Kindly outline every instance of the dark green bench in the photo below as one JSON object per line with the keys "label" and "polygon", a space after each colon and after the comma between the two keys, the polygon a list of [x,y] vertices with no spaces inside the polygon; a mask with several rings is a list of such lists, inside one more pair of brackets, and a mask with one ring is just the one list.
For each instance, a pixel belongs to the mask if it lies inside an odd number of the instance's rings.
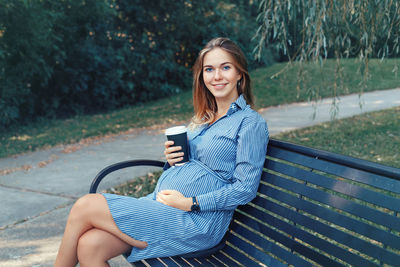
{"label": "dark green bench", "polygon": [[[400,266],[400,170],[367,161],[274,140],[270,140],[266,159],[257,197],[250,203],[237,209],[226,238],[220,246],[211,251],[212,255],[199,256],[195,254],[155,259],[134,263],[135,266],[239,266],[355,266]],[[164,162],[148,160],[138,160],[119,163],[106,168],[95,178],[90,189],[91,194],[96,192],[98,184],[108,173],[122,168],[143,165],[163,167]]]}

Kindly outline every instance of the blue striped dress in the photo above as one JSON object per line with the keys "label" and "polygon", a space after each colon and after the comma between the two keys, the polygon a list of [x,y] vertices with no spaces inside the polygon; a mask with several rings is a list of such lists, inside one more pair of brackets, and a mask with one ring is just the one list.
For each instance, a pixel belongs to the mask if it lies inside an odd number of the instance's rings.
{"label": "blue striped dress", "polygon": [[[177,255],[209,248],[218,244],[227,230],[234,211],[237,206],[251,201],[256,195],[264,161],[269,137],[267,125],[264,119],[247,105],[242,95],[230,106],[227,114],[211,125],[201,126],[188,133],[190,148],[190,161],[181,166],[168,167],[162,174],[153,193],[140,199],[110,194],[104,194],[115,222],[121,231],[136,239],[148,242],[148,247],[144,249],[133,248],[127,260],[134,262],[142,259]],[[187,197],[196,196],[200,207],[200,212],[187,212],[160,203],[155,200],[157,192],[166,189],[178,190]]]}

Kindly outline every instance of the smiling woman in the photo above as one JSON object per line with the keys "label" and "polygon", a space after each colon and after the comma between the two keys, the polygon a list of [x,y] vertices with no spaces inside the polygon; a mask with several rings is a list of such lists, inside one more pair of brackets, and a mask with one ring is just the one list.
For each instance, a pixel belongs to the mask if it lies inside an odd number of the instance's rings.
{"label": "smiling woman", "polygon": [[182,165],[176,165],[182,155],[180,146],[174,146],[173,141],[166,141],[164,152],[167,162],[153,193],[141,198],[136,198],[104,193],[87,195],[79,199],[71,210],[55,266],[75,266],[79,259],[80,266],[107,266],[107,260],[122,253],[127,253],[129,261],[133,262],[147,258],[178,255],[208,249],[217,245],[226,233],[236,207],[252,200],[256,195],[265,157],[269,137],[267,125],[264,119],[251,108],[252,98],[246,60],[240,48],[228,38],[217,38],[210,41],[201,52],[194,67],[193,99],[195,110],[195,115],[188,133],[189,161]]}

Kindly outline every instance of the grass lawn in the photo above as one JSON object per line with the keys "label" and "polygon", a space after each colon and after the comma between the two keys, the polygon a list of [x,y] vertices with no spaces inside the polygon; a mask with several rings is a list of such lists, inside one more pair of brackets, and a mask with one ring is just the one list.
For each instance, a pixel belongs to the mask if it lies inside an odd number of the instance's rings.
{"label": "grass lawn", "polygon": [[349,118],[323,123],[318,125],[297,130],[275,136],[276,139],[287,141],[307,146],[367,160],[394,167],[400,168],[400,107],[375,112],[367,113]]}
{"label": "grass lawn", "polygon": [[[90,138],[123,132],[133,128],[147,127],[157,125],[165,126],[176,123],[188,122],[192,114],[191,92],[189,91],[175,96],[123,109],[105,114],[100,114],[92,116],[78,116],[74,118],[65,120],[41,120],[27,125],[23,125],[0,132],[0,158],[61,144],[75,143],[86,138]],[[307,82],[303,84],[309,89],[297,90],[297,73],[299,69],[298,64],[293,64],[287,71],[275,76],[285,66],[284,62],[267,68],[260,68],[251,72],[254,94],[256,98],[256,107],[259,108],[288,103],[308,100],[316,90],[321,97],[332,96],[332,86],[335,75],[335,62],[329,59],[322,68],[313,63],[305,65],[304,71]],[[366,91],[400,87],[400,80],[392,71],[397,62],[396,60],[386,60],[382,62],[378,60],[371,60],[370,65],[371,78],[368,82]],[[338,95],[360,92],[360,82],[362,78],[357,69],[357,64],[354,59],[343,60],[343,86],[336,89]]]}
{"label": "grass lawn", "polygon": [[[363,159],[394,167],[400,168],[400,107],[363,114],[349,118],[333,121],[281,134],[273,137],[273,138],[316,148]],[[109,189],[108,192],[137,197],[150,193],[153,191],[158,178],[162,172],[149,173],[149,174],[117,187]]]}

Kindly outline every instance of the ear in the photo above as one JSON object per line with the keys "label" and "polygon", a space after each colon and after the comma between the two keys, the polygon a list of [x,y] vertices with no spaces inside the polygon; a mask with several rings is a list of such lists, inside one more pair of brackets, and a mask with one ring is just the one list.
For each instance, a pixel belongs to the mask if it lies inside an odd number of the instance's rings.
{"label": "ear", "polygon": [[237,82],[241,80],[243,77],[243,73],[238,72],[238,75]]}

